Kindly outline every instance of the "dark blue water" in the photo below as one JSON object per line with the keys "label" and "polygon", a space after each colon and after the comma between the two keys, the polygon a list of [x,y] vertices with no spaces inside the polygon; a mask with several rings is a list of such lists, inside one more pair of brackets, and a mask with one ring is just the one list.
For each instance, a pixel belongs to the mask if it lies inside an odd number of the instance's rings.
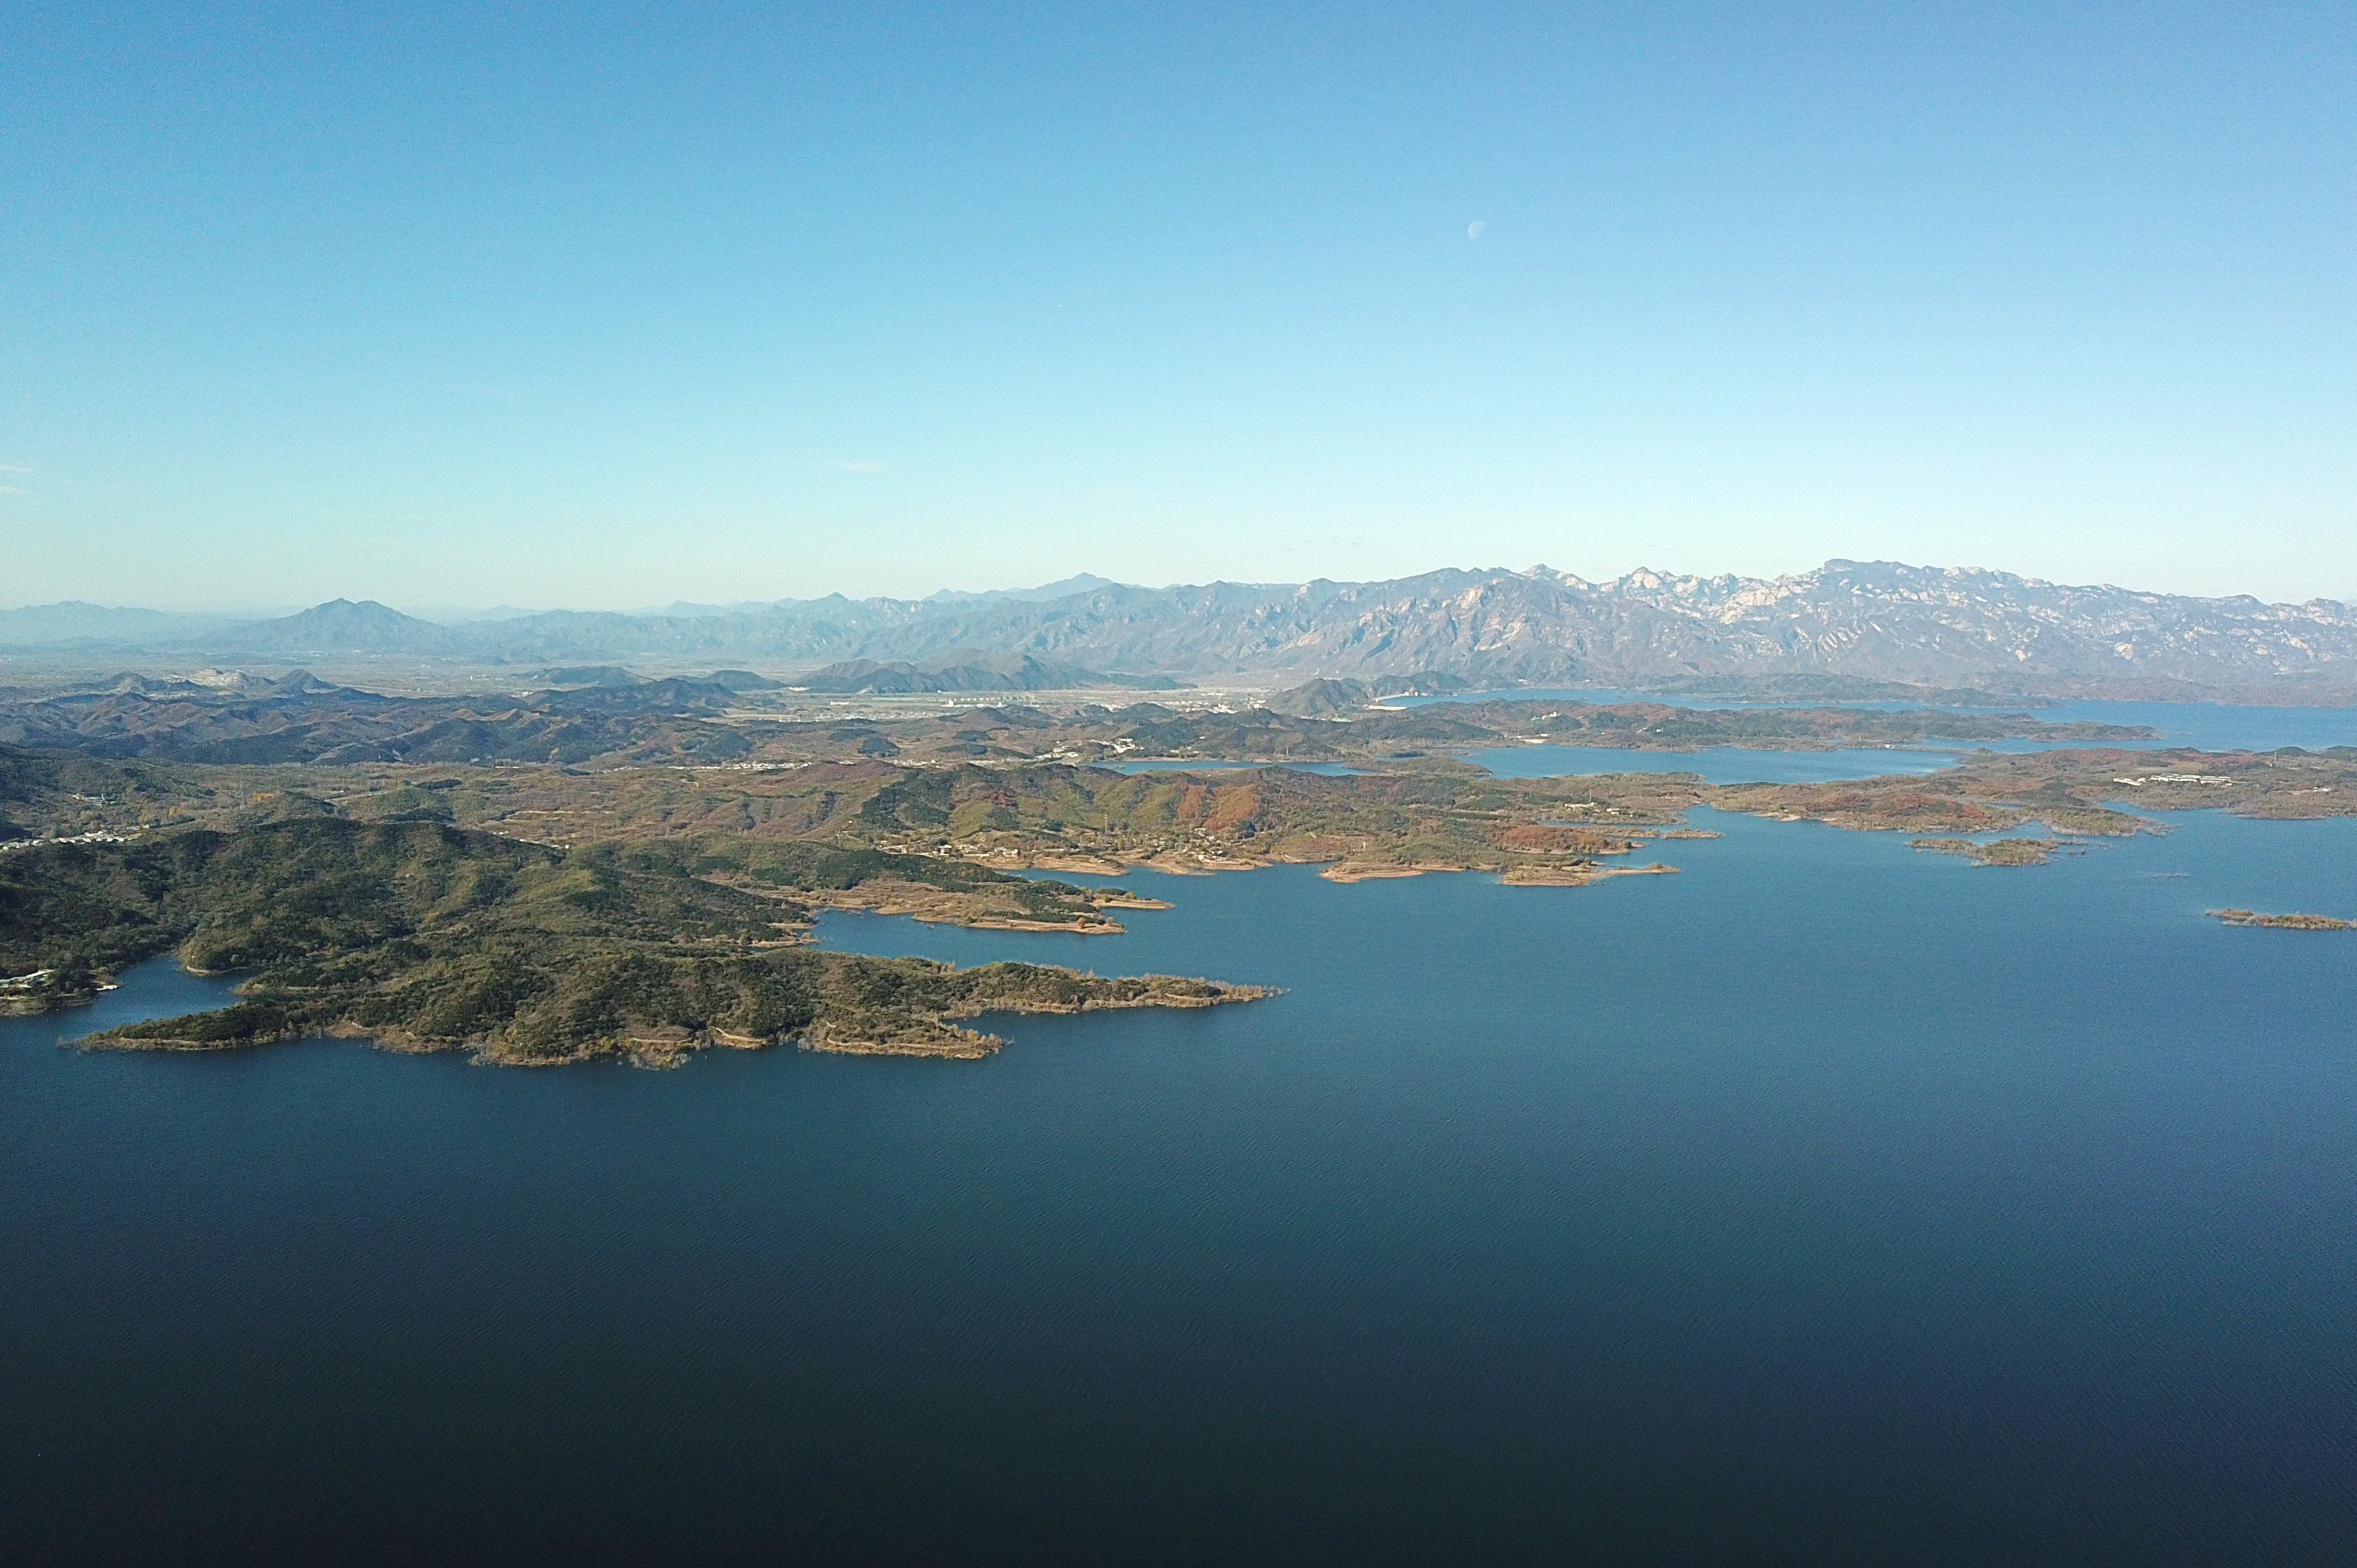
{"label": "dark blue water", "polygon": [[2357,914],[2357,822],[2269,825],[2204,815],[2033,871],[1981,870],[1880,836],[1701,814],[1725,839],[1660,845],[1684,874],[1559,890],[1453,875],[1338,886],[1306,869],[1126,881],[1177,904],[1105,939],[966,931],[868,916],[828,919],[836,946],[1219,974],[1291,986],[1276,1002],[1199,1013],[999,1021],[1013,1046],[976,1064],[719,1052],[676,1071],[490,1069],[325,1043],[210,1057],[79,1056],[56,1036],[219,989],[152,968],[92,1014],[0,1026],[0,1531],[14,1560],[2330,1563],[2357,1548],[2357,937],[2225,929],[2201,915],[2218,904]]}

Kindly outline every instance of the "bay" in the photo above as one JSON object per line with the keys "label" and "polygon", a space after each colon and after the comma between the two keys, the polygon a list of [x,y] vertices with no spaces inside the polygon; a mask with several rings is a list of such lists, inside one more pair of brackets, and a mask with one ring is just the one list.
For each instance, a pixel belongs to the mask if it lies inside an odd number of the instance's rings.
{"label": "bay", "polygon": [[[1943,746],[1937,741],[1883,747],[1850,747],[1810,751],[1719,746],[1685,751],[1546,744],[1475,748],[1457,754],[1502,777],[1533,778],[1631,772],[1695,772],[1709,784],[1831,782],[1881,775],[1926,774],[1954,766],[1974,750],[2021,753],[2098,745],[2133,749],[2180,748],[2273,750],[2290,746],[2313,750],[2357,745],[2357,709],[2073,701],[2026,712],[2044,723],[2090,722],[2155,729],[2154,738],[2096,742],[2016,737]],[[1920,709],[1923,704],[1897,703],[1761,703],[1659,697],[1609,690],[1552,690],[1392,700],[1404,704],[1501,698],[1597,703],[1649,702],[1696,709],[1825,706],[1897,711]]]}
{"label": "bay", "polygon": [[57,1049],[91,1026],[216,1002],[223,986],[153,964],[82,1014],[0,1021],[0,1511],[18,1560],[1002,1561],[2337,1563],[2357,1545],[2357,936],[2224,929],[2201,912],[2223,905],[2357,915],[2357,822],[2251,823],[2207,812],[2032,870],[1992,870],[1910,851],[1902,838],[1696,812],[1725,838],[1660,844],[1680,875],[1528,889],[1467,874],[1336,886],[1308,868],[1121,881],[1174,904],[1114,938],[974,931],[876,916],[827,916],[821,940],[857,950],[1211,974],[1287,986],[1275,1001],[1205,1012],[985,1020],[1012,1044],[972,1064],[720,1051],[677,1069],[498,1070],[324,1041],[222,1056],[125,1056]]}
{"label": "bay", "polygon": [[[1600,704],[1647,703],[1701,710],[1832,707],[1898,712],[1935,707],[1937,711],[1980,714],[2015,711],[2050,724],[2085,722],[2155,728],[2158,738],[2116,742],[2126,747],[2271,750],[2290,746],[2314,750],[2357,746],[2357,708],[2067,699],[2045,706],[1956,708],[1906,702],[1754,703],[1683,696],[1661,696],[1614,688],[1500,690],[1440,696],[1388,698],[1386,703],[1401,706],[1491,701],[1559,701]],[[2024,737],[1982,743],[1999,750],[2033,749],[2045,746],[2084,746],[2084,741],[2042,743]]]}
{"label": "bay", "polygon": [[1927,774],[1957,765],[1959,753],[1922,746],[1790,750],[1719,746],[1680,751],[1547,744],[1474,748],[1453,753],[1502,778],[1536,778],[1627,773],[1695,772],[1709,784],[1824,782],[1899,774]]}

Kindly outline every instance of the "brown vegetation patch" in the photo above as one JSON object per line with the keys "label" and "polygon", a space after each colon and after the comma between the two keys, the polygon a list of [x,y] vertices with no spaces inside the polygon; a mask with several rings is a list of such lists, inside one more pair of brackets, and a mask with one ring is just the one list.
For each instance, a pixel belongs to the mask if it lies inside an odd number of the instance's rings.
{"label": "brown vegetation patch", "polygon": [[1981,843],[1961,838],[1918,838],[1910,844],[1915,850],[1969,858],[1981,866],[2027,866],[2047,865],[2058,846],[2054,841],[2034,838],[2007,838]]}
{"label": "brown vegetation patch", "polygon": [[1498,834],[1496,842],[1507,848],[1534,853],[1571,854],[1591,856],[1628,853],[1631,846],[1627,840],[1610,838],[1587,828],[1551,823],[1521,823],[1505,829]]}
{"label": "brown vegetation patch", "polygon": [[1660,862],[1642,866],[1609,867],[1598,865],[1519,866],[1508,871],[1501,878],[1503,885],[1520,886],[1581,886],[1609,877],[1676,874],[1679,868]]}

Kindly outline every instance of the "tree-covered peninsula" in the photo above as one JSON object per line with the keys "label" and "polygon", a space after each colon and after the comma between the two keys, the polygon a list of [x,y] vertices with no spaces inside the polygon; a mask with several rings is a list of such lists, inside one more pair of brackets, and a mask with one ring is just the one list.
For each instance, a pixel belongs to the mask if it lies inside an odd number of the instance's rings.
{"label": "tree-covered peninsula", "polygon": [[610,844],[569,851],[429,822],[369,823],[311,816],[226,832],[195,828],[118,843],[47,843],[0,856],[0,972],[39,981],[11,993],[20,1011],[85,997],[117,965],[171,950],[194,970],[247,973],[236,1004],[220,1011],[125,1026],[91,1042],[126,1048],[221,1048],[326,1034],[363,1036],[403,1050],[469,1049],[488,1062],[538,1065],[619,1055],[661,1062],[702,1046],[796,1042],[813,1048],[966,1057],[986,1054],[1001,1042],[961,1025],[985,1012],[1068,1012],[1150,1006],[1193,1007],[1269,995],[1263,988],[1164,976],[1107,979],[1053,967],[1003,963],[971,968],[813,950],[800,936],[809,911],[782,883],[769,895],[716,883],[666,853]]}

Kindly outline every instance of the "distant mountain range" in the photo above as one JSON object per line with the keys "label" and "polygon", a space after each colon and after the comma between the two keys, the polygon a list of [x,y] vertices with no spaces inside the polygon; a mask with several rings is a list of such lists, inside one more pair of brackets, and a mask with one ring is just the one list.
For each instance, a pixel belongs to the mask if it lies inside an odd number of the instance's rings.
{"label": "distant mountain range", "polygon": [[477,645],[487,628],[472,624],[450,627],[409,617],[374,601],[356,603],[339,598],[285,618],[258,621],[203,639],[206,650],[234,657],[266,658],[322,653],[398,654],[448,658],[466,657]]}
{"label": "distant mountain range", "polygon": [[1551,570],[1448,570],[1386,582],[1140,587],[1081,577],[1038,590],[916,600],[828,598],[651,616],[558,611],[444,625],[342,599],[293,616],[237,625],[78,605],[0,612],[0,647],[153,651],[268,665],[355,654],[542,666],[642,660],[737,660],[807,671],[846,691],[1038,690],[1032,679],[1141,685],[1144,678],[1374,681],[1412,675],[1465,686],[1585,685],[1738,694],[1760,682],[1822,691],[1861,682],[2013,693],[2357,702],[2357,611],[2332,600],[2287,605],[2058,585],[1996,572],[1835,560],[1813,571],[1770,580],[1638,572],[1601,584]]}
{"label": "distant mountain range", "polygon": [[0,612],[0,650],[97,645],[116,648],[135,648],[180,641],[241,624],[241,618],[221,615],[104,607],[82,601],[65,601]]}

